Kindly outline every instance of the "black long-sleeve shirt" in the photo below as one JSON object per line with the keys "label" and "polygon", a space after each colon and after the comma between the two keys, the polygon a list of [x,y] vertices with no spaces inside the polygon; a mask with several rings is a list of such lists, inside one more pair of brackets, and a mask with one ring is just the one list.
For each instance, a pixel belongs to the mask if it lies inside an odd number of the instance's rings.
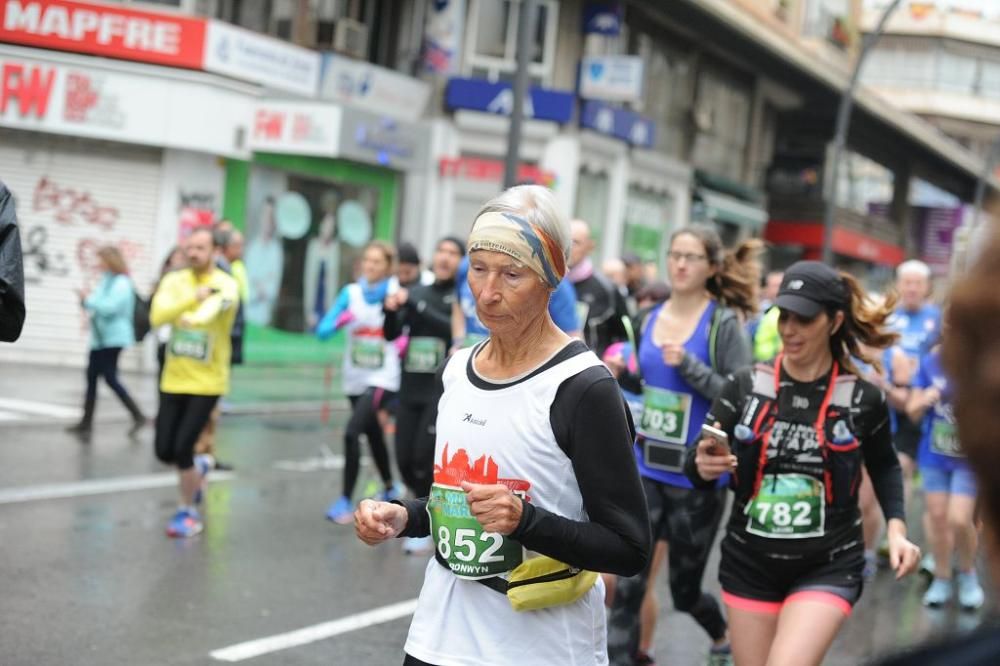
{"label": "black long-sleeve shirt", "polygon": [[[418,285],[409,290],[408,301],[395,311],[384,309],[383,331],[387,340],[394,340],[406,332],[410,338],[419,337],[432,337],[442,341],[445,351],[451,347],[451,320],[452,306],[455,300],[455,281],[440,281],[430,285]],[[425,402],[441,394],[435,390],[435,372],[424,373],[407,371],[405,361],[401,376],[400,399],[409,402]]]}
{"label": "black long-sleeve shirt", "polygon": [[[829,373],[812,382],[794,381],[782,368],[776,417],[764,473],[804,473],[822,479],[823,464],[819,451],[814,424],[830,378]],[[887,403],[884,396],[878,388],[866,381],[857,378],[850,404],[849,415],[854,434],[860,443],[861,455],[886,520],[894,518],[905,519],[902,473],[892,442]],[[747,517],[744,513],[745,504],[737,500],[731,513],[729,529],[739,532],[749,544],[776,550],[820,549],[831,548],[860,537],[860,513],[856,503],[839,511],[827,506],[825,534],[817,544],[801,545],[801,540],[761,539],[746,533]],[[718,422],[730,438],[734,452],[739,458],[742,444],[734,439],[734,432],[752,398],[754,368],[747,368],[734,374],[726,384],[705,419],[708,424]],[[698,475],[694,460],[696,448],[692,447],[686,460],[685,473],[697,485],[707,484]],[[737,496],[756,480],[750,475],[738,473],[731,483],[736,484]]]}
{"label": "black long-sleeve shirt", "polygon": [[[589,521],[575,521],[525,502],[520,522],[510,536],[528,549],[580,568],[628,576],[636,574],[645,567],[651,552],[651,537],[645,500],[632,448],[635,435],[634,426],[617,384],[604,366],[594,366],[568,379],[559,387],[550,409],[550,422],[558,445],[571,461]],[[426,508],[427,498],[400,502],[408,511],[408,524],[402,536],[427,536],[431,527]],[[570,344],[546,364],[521,381],[586,350],[582,341]]]}

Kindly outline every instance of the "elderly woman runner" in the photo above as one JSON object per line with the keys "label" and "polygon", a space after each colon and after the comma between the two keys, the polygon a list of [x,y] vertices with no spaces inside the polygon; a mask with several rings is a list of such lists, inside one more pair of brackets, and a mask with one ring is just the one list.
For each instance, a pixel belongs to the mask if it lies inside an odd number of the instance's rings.
{"label": "elderly woman runner", "polygon": [[599,580],[576,601],[539,610],[515,611],[502,590],[510,571],[526,560],[543,555],[580,569],[631,576],[643,569],[651,552],[647,511],[631,448],[635,431],[614,379],[593,353],[558,329],[547,312],[548,298],[565,273],[570,244],[569,226],[550,191],[536,185],[510,188],[484,206],[475,220],[469,240],[470,263],[469,282],[476,299],[478,315],[491,332],[488,340],[454,354],[442,371],[443,391],[437,419],[434,482],[430,498],[392,503],[363,500],[354,514],[358,537],[370,546],[398,536],[432,536],[437,552],[426,568],[424,583],[405,647],[405,665],[607,664],[603,582]]}

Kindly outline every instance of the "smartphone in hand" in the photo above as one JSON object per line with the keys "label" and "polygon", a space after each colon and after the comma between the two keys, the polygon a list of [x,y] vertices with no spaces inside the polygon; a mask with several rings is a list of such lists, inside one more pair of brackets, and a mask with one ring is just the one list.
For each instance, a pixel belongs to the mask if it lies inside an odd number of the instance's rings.
{"label": "smartphone in hand", "polygon": [[713,455],[730,455],[731,453],[728,434],[724,431],[707,424],[703,424],[701,430],[701,435],[702,439],[712,439],[714,442],[710,450]]}

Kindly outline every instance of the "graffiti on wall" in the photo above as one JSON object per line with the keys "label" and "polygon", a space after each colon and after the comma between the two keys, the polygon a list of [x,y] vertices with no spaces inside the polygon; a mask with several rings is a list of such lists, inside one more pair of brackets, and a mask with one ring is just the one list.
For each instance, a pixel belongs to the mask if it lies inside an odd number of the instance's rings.
{"label": "graffiti on wall", "polygon": [[22,252],[25,271],[25,279],[28,284],[39,284],[45,276],[62,277],[67,275],[69,271],[65,258],[62,253],[52,250],[49,244],[49,236],[47,228],[41,225],[34,225],[24,235]]}
{"label": "graffiti on wall", "polygon": [[33,212],[51,212],[54,219],[63,224],[68,225],[83,223],[97,226],[107,230],[112,229],[118,221],[120,214],[118,209],[112,206],[103,206],[93,198],[89,192],[62,186],[44,176],[36,184],[33,195]]}
{"label": "graffiti on wall", "polygon": [[[47,176],[41,176],[32,191],[31,213],[47,215],[59,225],[54,227],[44,222],[33,224],[26,231],[23,241],[23,252],[26,283],[36,285],[40,284],[47,278],[66,278],[74,269],[80,272],[80,287],[88,291],[98,280],[101,272],[97,252],[102,246],[110,244],[118,247],[129,266],[135,266],[142,258],[145,252],[142,244],[130,240],[109,238],[107,232],[114,230],[120,219],[120,209],[99,200],[88,191],[59,183]],[[84,233],[74,241],[68,239],[61,226],[78,228]]]}

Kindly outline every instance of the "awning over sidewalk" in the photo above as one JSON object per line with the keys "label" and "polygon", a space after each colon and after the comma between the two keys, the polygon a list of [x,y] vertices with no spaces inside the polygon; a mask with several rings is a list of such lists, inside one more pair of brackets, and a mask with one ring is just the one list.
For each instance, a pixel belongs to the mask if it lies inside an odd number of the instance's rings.
{"label": "awning over sidewalk", "polygon": [[[905,252],[903,248],[842,226],[834,226],[831,242],[834,253],[875,264],[893,267],[905,260]],[[763,238],[776,245],[797,246],[804,248],[804,259],[818,259],[822,250],[824,228],[822,223],[814,221],[778,221],[772,220],[767,223]]]}
{"label": "awning over sidewalk", "polygon": [[701,204],[700,217],[718,222],[723,222],[758,229],[762,227],[768,220],[768,215],[767,211],[756,205],[719,192],[702,187],[695,191],[695,201]]}

